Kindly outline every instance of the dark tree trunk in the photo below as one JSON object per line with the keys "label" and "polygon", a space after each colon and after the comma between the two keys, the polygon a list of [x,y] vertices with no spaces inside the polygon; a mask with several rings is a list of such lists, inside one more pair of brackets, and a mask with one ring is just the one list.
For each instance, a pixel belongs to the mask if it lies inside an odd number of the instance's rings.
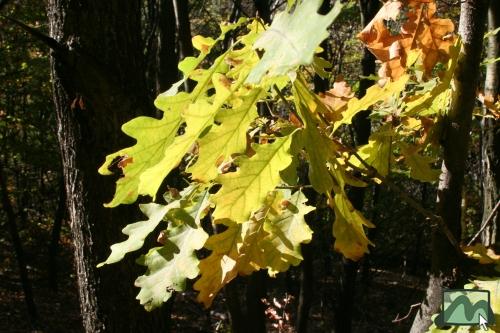
{"label": "dark tree trunk", "polygon": [[109,246],[123,238],[119,231],[125,224],[134,222],[137,214],[135,206],[110,209],[103,208],[103,203],[111,200],[114,190],[114,180],[99,176],[96,171],[106,155],[130,143],[124,141],[125,136],[119,129],[123,123],[140,114],[154,114],[145,83],[143,45],[141,38],[141,1],[99,0],[80,1],[74,0],[49,0],[48,5],[50,35],[61,44],[52,55],[52,74],[59,141],[63,164],[68,213],[75,251],[75,258],[83,325],[86,332],[155,332],[166,331],[167,319],[161,317],[161,311],[146,313],[135,299],[137,291],[132,285],[139,270],[130,259],[116,265],[97,269],[96,264],[109,256]]}
{"label": "dark tree trunk", "polygon": [[190,56],[194,53],[191,40],[192,38],[191,34],[191,30],[189,18],[189,6],[188,1],[180,0],[172,0],[174,8],[176,21],[177,30],[179,45],[179,51],[180,59]]}
{"label": "dark tree trunk", "polygon": [[[482,222],[485,223],[496,204],[500,199],[500,127],[495,119],[488,118],[484,118],[481,123],[482,131],[482,148],[481,146],[482,168],[483,214]],[[500,61],[487,65],[485,85],[485,95],[492,98],[496,102],[500,93]],[[483,245],[489,246],[500,242],[500,214],[498,211],[485,229],[481,236]],[[488,15],[488,27],[490,31],[500,27],[500,1],[491,0]],[[487,58],[495,59],[500,57],[500,35],[498,33],[488,38]]]}
{"label": "dark tree trunk", "polygon": [[266,297],[267,289],[266,290],[267,270],[260,270],[247,277],[238,277],[232,280],[229,284],[224,287],[224,293],[226,300],[226,305],[230,314],[231,330],[235,333],[262,333],[266,332],[265,304],[261,300]]}
{"label": "dark tree trunk", "polygon": [[271,23],[271,17],[270,0],[254,0],[254,4],[256,12],[256,15],[261,18],[264,22],[268,24]]}
{"label": "dark tree trunk", "polygon": [[66,200],[64,184],[64,180],[59,181],[59,196],[57,209],[55,213],[54,219],[54,223],[52,228],[50,245],[49,246],[49,284],[50,288],[54,291],[58,291],[58,272],[57,257],[59,253],[59,244],[62,225],[63,221],[67,215],[66,212]]}
{"label": "dark tree trunk", "polygon": [[29,319],[32,326],[36,326],[37,322],[37,312],[34,300],[31,282],[29,276],[26,264],[25,254],[19,234],[17,225],[16,216],[8,191],[7,180],[4,172],[4,168],[0,160],[0,201],[7,218],[7,223],[14,251],[17,261],[20,278],[25,298]]}
{"label": "dark tree trunk", "polygon": [[[489,0],[464,0],[461,4],[461,10],[459,31],[463,43],[455,73],[455,86],[450,109],[443,119],[444,135],[442,143],[444,156],[438,189],[437,204],[438,213],[456,239],[460,239],[461,231],[460,221],[462,188],[470,135],[472,113],[475,101],[475,95],[479,77],[479,67],[481,59],[482,45]],[[432,262],[429,283],[425,298],[414,321],[411,329],[411,333],[425,332],[431,324],[431,315],[437,312],[441,303],[443,288],[459,287],[462,282],[459,254],[444,234],[437,229],[433,229],[432,245]]]}
{"label": "dark tree trunk", "polygon": [[232,332],[237,333],[246,333],[246,324],[245,315],[242,310],[242,305],[240,299],[240,278],[236,278],[224,287],[224,294],[227,302],[225,302],[229,312]]}
{"label": "dark tree trunk", "polygon": [[[172,0],[174,9],[177,31],[177,33],[179,56],[180,61],[186,57],[193,56],[194,52],[192,44],[192,39],[190,23],[189,18],[189,5],[188,1],[184,0]],[[193,81],[187,80],[184,86],[185,86],[186,91],[191,91],[194,86]]]}
{"label": "dark tree trunk", "polygon": [[[253,0],[255,12],[252,14],[257,17],[257,16],[261,18],[264,23],[269,24],[271,23],[270,8],[270,0]],[[260,117],[265,117],[270,116],[268,107],[267,107],[266,103],[262,102],[258,103],[258,113]]]}
{"label": "dark tree trunk", "polygon": [[247,281],[246,303],[247,307],[247,333],[266,333],[266,326],[265,307],[261,299],[266,297],[266,289],[267,271],[261,270],[254,273],[246,279]]}
{"label": "dark tree trunk", "polygon": [[[369,118],[370,110],[365,110],[356,115],[353,120],[353,125],[355,137],[355,143],[357,146],[367,144],[371,131],[371,123]],[[360,0],[359,2],[361,17],[361,24],[364,28],[374,17],[380,8],[380,1],[376,0]],[[366,48],[363,49],[363,57],[361,61],[362,76],[368,76],[376,73],[376,57]],[[358,97],[362,97],[366,94],[366,90],[375,82],[371,80],[363,79],[360,82],[358,93]],[[356,201],[360,201],[354,193],[351,199],[356,208]],[[361,188],[359,192],[362,193],[360,197],[364,197],[364,188]],[[362,209],[362,204],[358,204]]]}
{"label": "dark tree trunk", "polygon": [[[343,333],[350,333],[352,330],[352,323],[354,299],[355,295],[357,274],[359,267],[359,263],[346,258],[342,258],[342,270],[340,273],[340,287],[336,309],[335,322],[336,332]],[[364,110],[356,115],[353,119],[352,123],[354,132],[354,144],[357,146],[367,144],[371,131],[371,123],[369,118],[370,110]],[[378,11],[381,3],[377,0],[360,0],[359,3],[361,15],[361,23],[364,27],[371,21]],[[348,190],[349,197],[355,209],[362,211],[364,206],[365,188],[351,187]],[[365,48],[361,62],[363,76],[368,76],[375,73],[375,56]],[[366,94],[366,90],[373,84],[373,81],[362,79],[359,86],[358,97],[362,97]]]}
{"label": "dark tree trunk", "polygon": [[296,327],[298,333],[304,333],[308,332],[308,328],[310,311],[313,294],[314,275],[313,272],[313,252],[310,244],[302,245],[302,251],[303,261],[300,268],[300,286],[298,302],[297,317],[297,322]]}
{"label": "dark tree trunk", "polygon": [[[300,286],[298,298],[296,329],[298,333],[304,333],[308,332],[310,310],[312,301],[314,294],[313,286],[314,282],[313,261],[314,260],[313,253],[314,240],[310,243],[301,245],[303,260],[300,266]],[[329,87],[329,79],[320,77],[319,75],[314,75],[314,90],[316,93],[328,91]],[[306,215],[306,220],[309,225],[314,228],[315,226],[320,224],[320,220],[322,219],[322,215],[318,213]],[[321,44],[323,51],[319,56],[325,59],[330,58],[328,40],[324,40]],[[316,205],[318,198],[317,194],[313,191],[305,191],[309,204]],[[324,0],[318,12],[323,15],[327,14],[331,8],[331,4],[329,0]],[[307,171],[303,169],[303,174],[306,175]],[[307,179],[307,177],[302,178]]]}
{"label": "dark tree trunk", "polygon": [[[241,14],[240,12],[241,4],[241,0],[234,0],[232,3],[232,9],[228,21],[232,23],[237,21]],[[229,48],[234,40],[234,33],[235,32],[231,31],[226,34],[223,43],[224,50],[230,49]]]}
{"label": "dark tree trunk", "polygon": [[175,34],[176,30],[176,25],[175,14],[172,0],[158,0],[158,13],[159,17],[158,24],[158,32],[156,68],[156,89],[158,94],[170,88],[170,86],[178,80],[178,71],[177,66],[178,58],[176,50],[176,38]]}

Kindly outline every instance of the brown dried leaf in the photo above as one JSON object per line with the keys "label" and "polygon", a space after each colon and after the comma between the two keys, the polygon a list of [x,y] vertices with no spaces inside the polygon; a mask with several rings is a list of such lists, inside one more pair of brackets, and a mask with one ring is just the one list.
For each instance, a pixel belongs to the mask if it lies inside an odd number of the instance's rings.
{"label": "brown dried leaf", "polygon": [[334,84],[332,89],[324,93],[320,93],[320,100],[326,105],[329,112],[326,112],[324,115],[326,119],[333,123],[334,122],[342,119],[341,113],[347,109],[347,105],[350,99],[354,97],[351,87],[344,81],[342,77],[339,77]]}
{"label": "brown dried leaf", "polygon": [[387,1],[375,17],[363,30],[358,37],[382,64],[379,73],[379,77],[397,79],[403,75],[407,67],[407,58],[411,50],[421,50],[424,74],[429,76],[437,62],[447,63],[449,56],[449,51],[455,40],[453,35],[454,25],[451,20],[434,17],[436,10],[435,0],[411,0],[407,2],[408,8],[407,20],[403,24],[398,35],[393,35],[388,28],[385,21],[390,20],[396,20],[402,8],[401,1]]}
{"label": "brown dried leaf", "polygon": [[488,111],[492,114],[494,118],[499,119],[500,119],[500,94],[497,99],[490,95],[484,95],[484,94],[480,92],[477,97],[478,99]]}

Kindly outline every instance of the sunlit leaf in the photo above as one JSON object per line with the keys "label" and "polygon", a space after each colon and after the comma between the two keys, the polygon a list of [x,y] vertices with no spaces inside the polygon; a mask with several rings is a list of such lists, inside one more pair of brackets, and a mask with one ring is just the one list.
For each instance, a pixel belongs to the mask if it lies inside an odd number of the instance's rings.
{"label": "sunlit leaf", "polygon": [[[282,12],[277,14],[268,30],[255,42],[254,48],[265,50],[264,56],[251,72],[247,80],[250,83],[258,83],[266,75],[271,77],[275,76],[284,75],[293,70],[300,65],[307,65],[312,63],[314,54],[317,47],[328,35],[327,28],[340,13],[342,6],[340,1],[335,2],[334,8],[326,15],[321,15],[317,13],[323,0],[308,0],[299,2],[292,13]],[[303,23],[308,21],[308,25]]]}
{"label": "sunlit leaf", "polygon": [[221,189],[212,197],[212,201],[216,204],[216,208],[213,214],[214,219],[229,219],[236,222],[243,222],[248,220],[251,213],[261,206],[269,191],[273,190],[281,182],[280,171],[284,170],[292,162],[292,156],[288,153],[293,137],[293,133],[287,136],[275,139],[275,142],[270,144],[252,145],[256,153],[251,158],[242,157],[237,160],[238,168],[237,172],[231,172],[220,176],[215,180],[222,185]]}

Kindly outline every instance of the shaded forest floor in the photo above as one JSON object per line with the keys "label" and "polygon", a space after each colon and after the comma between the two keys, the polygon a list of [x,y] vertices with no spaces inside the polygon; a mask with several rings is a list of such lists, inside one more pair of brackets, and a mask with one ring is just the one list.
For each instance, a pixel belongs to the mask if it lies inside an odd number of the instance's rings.
{"label": "shaded forest floor", "polygon": [[[45,333],[70,332],[82,332],[79,314],[76,286],[71,254],[71,247],[68,240],[64,241],[59,259],[60,272],[59,277],[59,289],[57,293],[50,289],[47,277],[47,260],[45,251],[38,251],[34,248],[27,248],[28,254],[39,253],[28,257],[31,278],[33,283],[35,298],[40,320],[37,330],[30,328],[22,291],[17,272],[15,259],[12,254],[9,242],[5,240],[0,240],[0,332],[41,332]],[[406,315],[411,305],[419,302],[424,292],[425,279],[404,274],[393,269],[389,270],[370,268],[364,279],[360,273],[354,300],[354,317],[353,332],[408,332],[414,316],[414,311],[407,319],[397,323],[392,322],[399,314],[399,318]],[[229,320],[223,294],[219,296],[210,310],[206,310],[194,300],[196,295],[193,291],[176,295],[174,310],[172,314],[172,332],[229,332]],[[310,332],[333,332],[333,307],[335,303],[336,278],[330,277],[319,280],[314,287],[313,307],[311,313]],[[293,268],[288,275],[269,280],[269,304],[273,304],[273,299],[281,303],[284,297],[283,286],[292,284],[292,289],[297,287],[298,268]],[[293,324],[293,314],[298,302],[293,297],[287,308],[292,317],[289,324]],[[315,264],[315,270],[318,276],[325,276],[322,268]],[[269,332],[279,332],[272,325],[278,322],[269,320]],[[270,305],[281,314],[282,310]]]}

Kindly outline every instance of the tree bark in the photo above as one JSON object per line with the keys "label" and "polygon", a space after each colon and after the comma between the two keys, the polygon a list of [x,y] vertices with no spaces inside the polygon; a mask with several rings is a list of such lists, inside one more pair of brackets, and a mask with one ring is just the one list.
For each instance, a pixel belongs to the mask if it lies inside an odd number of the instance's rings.
{"label": "tree bark", "polygon": [[[461,231],[460,219],[461,211],[461,199],[464,174],[470,136],[472,113],[474,106],[476,89],[478,84],[483,38],[485,27],[486,16],[489,0],[464,0],[461,4],[461,10],[459,32],[462,39],[462,47],[459,57],[454,79],[455,87],[452,98],[450,109],[443,119],[444,135],[442,142],[444,156],[438,188],[437,205],[437,211],[456,239],[460,239]],[[426,294],[411,328],[411,333],[425,332],[431,324],[431,315],[437,312],[441,303],[443,288],[458,287],[462,282],[460,262],[460,257],[443,233],[434,228],[432,240],[432,262],[428,288]]]}
{"label": "tree bark", "polygon": [[126,145],[125,137],[119,129],[122,124],[138,114],[154,115],[152,104],[148,100],[144,67],[143,44],[141,37],[140,0],[123,1],[117,0],[91,0],[83,2],[75,0],[50,0],[47,7],[51,35],[60,45],[51,56],[53,86],[56,111],[58,137],[63,163],[66,194],[71,233],[74,241],[75,259],[83,324],[85,332],[159,332],[165,330],[167,321],[161,318],[161,311],[146,313],[134,299],[137,292],[132,284],[140,269],[131,260],[109,267],[97,269],[96,264],[109,256],[109,246],[123,238],[119,231],[125,224],[135,221],[136,207],[107,209],[101,205],[110,200],[114,191],[114,180],[97,175],[97,169],[104,159],[105,155]]}
{"label": "tree bark", "polygon": [[[486,222],[495,205],[500,199],[500,128],[496,119],[484,118],[481,123],[482,137],[481,158],[482,156],[482,180],[483,202],[483,211],[482,224]],[[488,65],[487,64],[485,86],[485,96],[490,97],[496,102],[500,93],[500,62],[496,62]],[[497,212],[492,221],[485,229],[481,236],[483,245],[489,246],[500,242],[500,213]],[[500,27],[500,1],[490,1],[490,5],[488,13],[488,30],[493,30]],[[498,33],[488,38],[487,58],[495,59],[500,57],[500,34]]]}

